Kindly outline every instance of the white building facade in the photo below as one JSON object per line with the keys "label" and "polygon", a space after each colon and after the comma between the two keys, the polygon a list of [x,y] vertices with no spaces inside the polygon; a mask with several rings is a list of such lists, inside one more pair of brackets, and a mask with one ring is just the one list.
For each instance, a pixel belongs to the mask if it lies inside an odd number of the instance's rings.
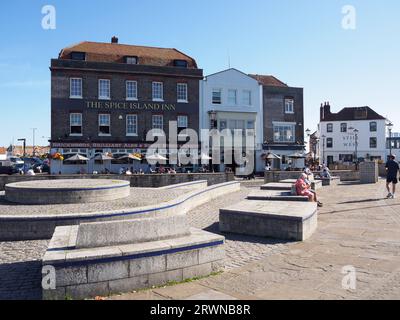
{"label": "white building facade", "polygon": [[[263,122],[262,87],[257,80],[238,70],[232,68],[207,76],[200,84],[200,129],[217,129],[221,131],[225,129],[242,129],[244,134],[246,129],[254,130],[254,152],[255,166],[254,171],[261,172],[264,170],[264,164],[261,160],[263,137]],[[224,171],[226,167],[223,163],[219,166],[219,171]]]}
{"label": "white building facade", "polygon": [[329,103],[321,104],[319,130],[319,148],[321,163],[329,164],[340,163],[351,163],[364,160],[381,160],[385,161],[387,152],[386,145],[386,118],[377,113],[369,107],[351,108],[345,108],[337,113],[331,113]]}

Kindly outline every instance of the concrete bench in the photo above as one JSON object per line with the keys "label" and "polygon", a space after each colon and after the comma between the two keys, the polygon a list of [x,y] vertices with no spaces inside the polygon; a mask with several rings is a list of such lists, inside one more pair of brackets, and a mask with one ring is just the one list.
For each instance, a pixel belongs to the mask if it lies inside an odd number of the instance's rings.
{"label": "concrete bench", "polygon": [[[317,179],[310,181],[311,183],[311,188],[312,190],[316,190],[320,189],[323,185],[322,181]],[[286,180],[281,180],[280,183],[282,183],[295,184],[297,180],[295,179],[284,179]]]}
{"label": "concrete bench", "polygon": [[290,191],[291,189],[291,188],[290,184],[286,183],[278,183],[274,182],[272,183],[268,183],[261,186],[261,190],[273,190]]}
{"label": "concrete bench", "polygon": [[317,204],[310,202],[276,201],[248,200],[244,201],[226,208],[220,209],[219,221],[220,231],[223,232],[241,234],[253,236],[267,237],[285,240],[303,241],[310,237],[317,228]]}
{"label": "concrete bench", "polygon": [[330,178],[321,178],[315,179],[322,183],[322,186],[328,186],[332,185],[333,186],[338,185],[340,181],[340,177],[336,176]]}
{"label": "concrete bench", "polygon": [[301,201],[306,202],[309,200],[308,197],[304,196],[298,196],[294,193],[286,191],[279,191],[259,190],[255,190],[250,193],[247,197],[248,200],[254,200],[275,201]]}

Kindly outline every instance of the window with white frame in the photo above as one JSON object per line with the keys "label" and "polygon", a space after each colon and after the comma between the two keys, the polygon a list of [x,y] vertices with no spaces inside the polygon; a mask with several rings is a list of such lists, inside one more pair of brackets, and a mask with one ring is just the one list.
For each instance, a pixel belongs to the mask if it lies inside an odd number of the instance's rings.
{"label": "window with white frame", "polygon": [[70,135],[82,135],[82,113],[70,113]]}
{"label": "window with white frame", "polygon": [[136,114],[131,114],[126,116],[126,135],[129,136],[137,136],[138,134],[138,119]]}
{"label": "window with white frame", "polygon": [[177,117],[177,124],[178,128],[187,128],[188,126],[188,117],[185,115],[181,115]]}
{"label": "window with white frame", "polygon": [[228,103],[231,105],[236,105],[237,103],[237,90],[231,89],[229,90],[228,91]]}
{"label": "window with white frame", "polygon": [[290,113],[294,113],[294,100],[292,99],[285,99],[285,113],[290,114]]}
{"label": "window with white frame", "polygon": [[212,94],[212,103],[215,104],[221,104],[222,102],[222,90],[220,89],[213,89]]}
{"label": "window with white frame", "polygon": [[152,100],[155,101],[163,101],[163,83],[161,82],[153,82],[152,85]]}
{"label": "window with white frame", "polygon": [[250,90],[243,90],[243,101],[242,101],[244,105],[249,106],[252,104],[252,94]]}
{"label": "window with white frame", "polygon": [[136,100],[138,99],[137,88],[137,81],[126,81],[126,100]]}
{"label": "window with white frame", "polygon": [[162,130],[163,128],[163,116],[161,115],[153,115],[152,118],[152,128],[154,129],[158,129]]}
{"label": "window with white frame", "polygon": [[80,78],[70,78],[70,98],[82,98],[82,79]]}
{"label": "window with white frame", "polygon": [[99,114],[99,135],[111,135],[110,124],[110,114]]}
{"label": "window with white frame", "polygon": [[188,91],[187,84],[185,83],[178,83],[177,86],[177,101],[180,102],[188,102]]}
{"label": "window with white frame", "polygon": [[110,98],[110,80],[106,79],[100,79],[99,82],[98,87],[99,85],[99,99],[104,99],[109,100]]}
{"label": "window with white frame", "polygon": [[287,123],[278,123],[273,125],[274,133],[274,142],[290,143],[294,143],[295,141],[295,124]]}

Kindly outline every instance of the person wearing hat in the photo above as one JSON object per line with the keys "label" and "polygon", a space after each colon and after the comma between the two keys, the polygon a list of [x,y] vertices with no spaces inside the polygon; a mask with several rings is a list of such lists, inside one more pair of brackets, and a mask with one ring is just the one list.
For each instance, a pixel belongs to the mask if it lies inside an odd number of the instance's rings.
{"label": "person wearing hat", "polygon": [[[395,155],[390,155],[389,159],[386,164],[387,180],[386,186],[388,193],[387,198],[389,199],[393,199],[395,198],[396,186],[397,182],[398,184],[398,173],[400,168],[398,162],[394,159],[396,159]],[[392,192],[390,189],[390,185],[392,185]]]}

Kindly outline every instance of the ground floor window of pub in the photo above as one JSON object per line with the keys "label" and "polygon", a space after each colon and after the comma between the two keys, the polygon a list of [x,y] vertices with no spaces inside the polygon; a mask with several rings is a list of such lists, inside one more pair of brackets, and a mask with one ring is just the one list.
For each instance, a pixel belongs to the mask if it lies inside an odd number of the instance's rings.
{"label": "ground floor window of pub", "polygon": [[291,143],[295,142],[295,125],[289,124],[284,124],[280,125],[274,125],[274,142],[286,142]]}
{"label": "ground floor window of pub", "polygon": [[126,122],[127,136],[137,136],[138,132],[137,119],[137,115],[127,115]]}
{"label": "ground floor window of pub", "polygon": [[82,114],[80,113],[71,113],[70,116],[70,135],[82,135]]}
{"label": "ground floor window of pub", "polygon": [[152,97],[153,101],[162,101],[163,99],[163,83],[161,82],[153,82],[152,85]]}
{"label": "ground floor window of pub", "polygon": [[333,148],[333,138],[327,138],[327,148]]}
{"label": "ground floor window of pub", "polygon": [[180,102],[188,102],[187,85],[186,83],[178,83],[177,86],[177,101]]}
{"label": "ground floor window of pub", "polygon": [[137,100],[137,81],[127,81],[126,84],[126,99],[129,100]]}
{"label": "ground floor window of pub", "polygon": [[351,154],[340,154],[339,157],[339,161],[346,162],[353,162],[353,155]]}
{"label": "ground floor window of pub", "polygon": [[377,148],[377,138],[375,137],[371,137],[370,140],[370,148]]}
{"label": "ground floor window of pub", "polygon": [[109,135],[111,134],[110,127],[110,115],[108,114],[100,114],[99,117],[99,135]]}
{"label": "ground floor window of pub", "polygon": [[99,82],[99,99],[110,99],[110,80],[102,79],[100,79]]}

